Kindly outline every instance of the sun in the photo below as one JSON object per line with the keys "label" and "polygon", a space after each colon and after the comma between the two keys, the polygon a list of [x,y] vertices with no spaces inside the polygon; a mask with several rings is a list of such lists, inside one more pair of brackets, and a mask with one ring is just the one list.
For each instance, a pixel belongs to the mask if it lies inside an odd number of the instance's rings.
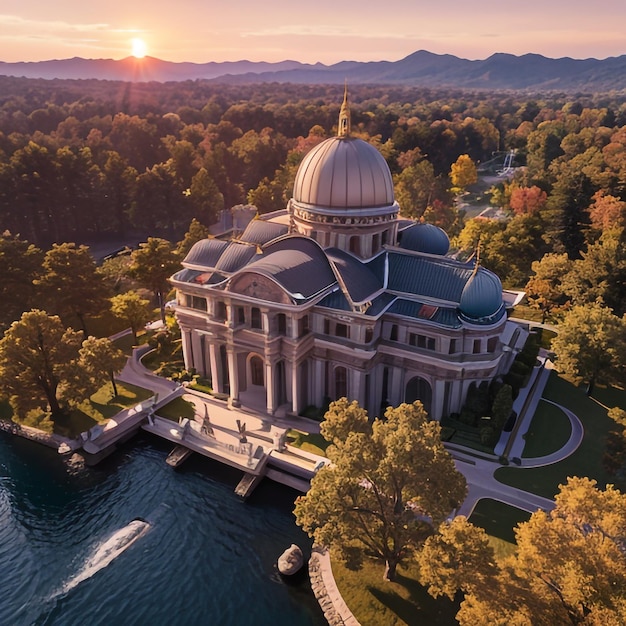
{"label": "sun", "polygon": [[138,38],[133,38],[131,41],[132,51],[132,55],[136,58],[143,58],[147,52],[147,48],[146,44],[142,39]]}

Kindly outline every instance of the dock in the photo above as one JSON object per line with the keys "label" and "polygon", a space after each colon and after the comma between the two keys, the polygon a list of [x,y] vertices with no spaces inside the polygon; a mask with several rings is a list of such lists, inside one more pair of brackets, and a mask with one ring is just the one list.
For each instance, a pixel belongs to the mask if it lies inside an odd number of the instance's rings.
{"label": "dock", "polygon": [[177,445],[170,453],[166,459],[166,463],[172,467],[175,468],[179,467],[193,452],[193,451],[186,447],[181,445]]}
{"label": "dock", "polygon": [[263,477],[261,474],[257,475],[245,473],[241,480],[235,489],[235,493],[244,500],[248,498],[256,487],[261,481]]}

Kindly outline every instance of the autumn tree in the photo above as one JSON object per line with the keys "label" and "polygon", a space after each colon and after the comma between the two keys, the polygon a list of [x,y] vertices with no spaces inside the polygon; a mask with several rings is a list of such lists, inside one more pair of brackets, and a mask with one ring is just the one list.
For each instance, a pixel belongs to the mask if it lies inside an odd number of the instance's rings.
{"label": "autumn tree", "polygon": [[148,299],[142,298],[135,290],[124,293],[111,297],[111,310],[114,315],[128,323],[131,329],[133,336],[134,344],[137,344],[137,332],[151,319],[152,313],[152,308]]}
{"label": "autumn tree", "polygon": [[587,394],[591,396],[596,381],[600,379],[607,383],[611,383],[621,381],[626,363],[626,319],[615,316],[611,310],[599,303],[593,303],[582,306],[575,306],[565,314],[563,321],[559,326],[559,332],[551,344],[556,356],[555,366],[557,370],[571,377],[577,382],[586,381],[588,385]]}
{"label": "autumn tree", "polygon": [[331,443],[326,452],[332,463],[319,471],[312,480],[309,492],[296,500],[295,513],[297,523],[319,544],[328,546],[347,562],[358,565],[367,557],[385,563],[384,580],[395,580],[397,566],[412,558],[435,529],[465,497],[466,485],[463,476],[456,471],[453,460],[441,444],[439,423],[429,420],[420,402],[387,408],[384,418],[369,422],[366,411],[343,398],[331,405],[321,430]]}
{"label": "autumn tree", "polygon": [[165,322],[164,297],[168,290],[168,280],[171,275],[180,268],[180,259],[170,242],[164,239],[151,237],[145,242],[140,244],[139,248],[133,251],[128,272],[130,277],[136,280],[152,292],[161,312],[161,319]]}
{"label": "autumn tree", "polygon": [[465,527],[465,522],[453,522],[427,543],[424,554],[423,582],[430,586],[431,594],[452,596],[455,588],[464,591],[465,598],[456,617],[461,626],[552,626],[556,624],[617,626],[626,623],[626,553],[624,545],[626,534],[626,496],[609,484],[605,490],[597,489],[596,481],[586,478],[569,478],[555,498],[555,508],[549,512],[539,510],[516,528],[517,551],[494,565],[492,552],[481,533]]}
{"label": "autumn tree", "polygon": [[544,207],[547,200],[547,193],[537,186],[534,185],[530,187],[515,187],[511,192],[509,203],[511,210],[516,214],[531,214],[538,213]]}
{"label": "autumn tree", "polygon": [[109,373],[119,370],[122,364],[121,352],[108,346],[109,340],[90,337],[84,341],[81,333],[65,327],[58,316],[50,316],[39,310],[32,310],[23,314],[19,320],[14,322],[0,341],[0,387],[17,415],[24,416],[32,409],[49,410],[53,417],[61,415],[68,406],[74,406],[86,399],[105,382]]}
{"label": "autumn tree", "polygon": [[106,286],[101,274],[98,273],[95,261],[91,255],[87,246],[82,245],[77,247],[74,243],[55,244],[45,254],[42,265],[41,277],[34,281],[47,310],[52,313],[60,315],[66,324],[78,321],[83,332],[87,335],[87,317],[98,315],[108,308],[108,295]]}
{"label": "autumn tree", "polygon": [[548,253],[544,255],[541,260],[532,262],[532,269],[534,273],[527,283],[525,289],[528,302],[531,307],[540,310],[542,315],[542,323],[551,316],[564,310],[569,303],[569,298],[563,290],[562,282],[572,268],[572,262],[565,253],[561,254]]}
{"label": "autumn tree", "polygon": [[469,186],[476,183],[478,179],[476,166],[470,156],[462,153],[452,165],[451,168],[450,177],[453,187],[461,191],[466,189]]}

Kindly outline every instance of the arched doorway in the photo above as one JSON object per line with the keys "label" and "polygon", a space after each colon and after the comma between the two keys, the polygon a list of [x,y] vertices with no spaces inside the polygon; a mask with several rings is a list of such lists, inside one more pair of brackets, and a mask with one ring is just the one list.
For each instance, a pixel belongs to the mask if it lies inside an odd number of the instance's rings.
{"label": "arched doorway", "polygon": [[253,355],[250,359],[249,363],[250,371],[250,381],[252,385],[260,386],[264,386],[264,366],[263,359],[257,355]]}
{"label": "arched doorway", "polygon": [[411,403],[417,400],[421,401],[426,411],[430,414],[432,407],[432,389],[429,383],[425,379],[416,376],[410,379],[406,385],[405,394],[405,403]]}

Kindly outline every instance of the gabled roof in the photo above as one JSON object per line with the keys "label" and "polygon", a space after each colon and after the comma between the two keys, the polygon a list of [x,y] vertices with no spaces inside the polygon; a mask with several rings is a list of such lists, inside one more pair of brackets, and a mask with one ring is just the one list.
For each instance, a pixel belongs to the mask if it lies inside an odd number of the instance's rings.
{"label": "gabled roof", "polygon": [[337,284],[336,278],[327,259],[319,247],[301,246],[290,249],[277,249],[261,256],[241,270],[239,274],[247,272],[254,272],[270,278],[276,282],[288,293],[298,300],[306,300]]}
{"label": "gabled roof", "polygon": [[326,253],[340,275],[351,298],[354,303],[360,303],[372,298],[375,294],[381,290],[383,286],[382,282],[366,265],[350,254],[342,250],[336,248],[326,249]]}

